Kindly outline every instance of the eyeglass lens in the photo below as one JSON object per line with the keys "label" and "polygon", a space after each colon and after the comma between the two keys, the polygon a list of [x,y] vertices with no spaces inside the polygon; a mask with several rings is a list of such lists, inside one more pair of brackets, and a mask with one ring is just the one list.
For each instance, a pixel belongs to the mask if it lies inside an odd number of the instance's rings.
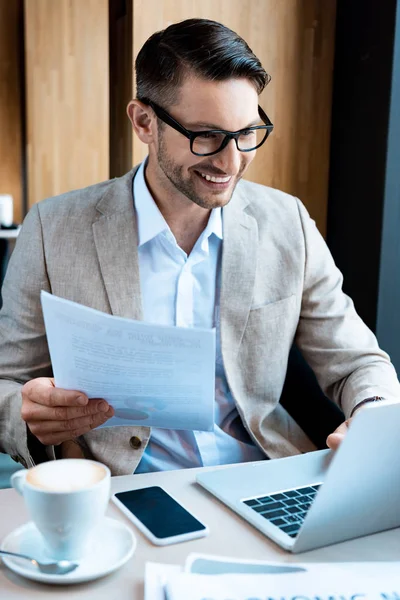
{"label": "eyeglass lens", "polygon": [[[222,144],[225,138],[225,134],[221,133],[214,133],[206,132],[202,135],[197,135],[193,141],[192,151],[197,154],[206,154],[218,151]],[[262,129],[257,130],[246,130],[237,137],[237,145],[239,150],[248,151],[258,146],[263,141],[267,134],[266,130]]]}

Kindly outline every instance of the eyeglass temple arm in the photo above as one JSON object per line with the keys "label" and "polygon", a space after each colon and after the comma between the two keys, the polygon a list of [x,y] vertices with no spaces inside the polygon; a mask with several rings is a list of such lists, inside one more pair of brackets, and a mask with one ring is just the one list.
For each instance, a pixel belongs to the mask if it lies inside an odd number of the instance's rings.
{"label": "eyeglass temple arm", "polygon": [[273,128],[273,125],[269,118],[260,105],[258,105],[258,109],[259,115],[266,125],[272,128]]}
{"label": "eyeglass temple arm", "polygon": [[174,129],[182,134],[189,139],[193,138],[192,137],[192,133],[185,128],[172,117],[162,108],[147,98],[143,98],[141,101],[151,107],[155,113],[161,120]]}

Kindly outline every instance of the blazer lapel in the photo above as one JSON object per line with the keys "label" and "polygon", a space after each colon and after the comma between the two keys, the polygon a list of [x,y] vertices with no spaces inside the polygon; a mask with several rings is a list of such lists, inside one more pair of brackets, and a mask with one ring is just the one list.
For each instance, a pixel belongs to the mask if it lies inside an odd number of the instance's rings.
{"label": "blazer lapel", "polygon": [[122,177],[116,179],[96,206],[100,218],[93,223],[93,232],[100,268],[110,305],[112,314],[138,320],[142,320],[142,308],[137,246],[137,231],[132,188],[133,179],[137,168]]}
{"label": "blazer lapel", "polygon": [[244,210],[248,203],[246,196],[240,184],[239,184],[230,202],[223,210],[223,244],[221,278],[220,313],[221,341],[221,349],[225,364],[227,360],[235,358],[240,345],[251,307],[255,280],[258,239],[258,230],[257,221]]}
{"label": "blazer lapel", "polygon": [[[94,238],[102,276],[109,300],[112,314],[139,320],[143,319],[137,246],[138,242],[132,188],[132,184],[137,168],[116,180],[96,206],[100,216],[93,224]],[[230,203],[223,209],[223,246],[221,276],[220,309],[221,347],[224,359],[236,356],[243,334],[251,306],[255,279],[258,238],[258,229],[256,220],[244,211],[249,202],[240,183]]]}

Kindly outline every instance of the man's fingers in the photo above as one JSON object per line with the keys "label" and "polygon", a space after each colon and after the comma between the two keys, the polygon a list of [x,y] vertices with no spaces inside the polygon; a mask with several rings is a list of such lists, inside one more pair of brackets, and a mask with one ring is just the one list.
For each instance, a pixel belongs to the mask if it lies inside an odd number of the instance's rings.
{"label": "man's fingers", "polygon": [[331,434],[327,438],[326,443],[329,448],[333,450],[337,449],[347,433],[350,422],[350,419],[344,422]]}
{"label": "man's fingers", "polygon": [[[28,426],[31,431],[43,445],[58,445],[63,442],[83,435],[93,429],[106,422],[115,413],[111,407],[106,413],[100,413],[79,419],[63,422],[50,422],[34,423]],[[75,427],[67,430],[64,423],[73,424]]]}
{"label": "man's fingers", "polygon": [[104,423],[114,415],[114,411],[105,400],[98,398],[89,400],[87,396],[81,392],[61,389],[54,386],[54,380],[50,378],[37,378],[26,383],[22,389],[22,400],[21,415],[32,433],[43,445],[56,445],[84,434]]}
{"label": "man's fingers", "polygon": [[109,408],[107,401],[96,399],[90,399],[86,406],[59,406],[51,407],[35,403],[31,403],[29,407],[29,415],[24,414],[30,422],[41,421],[67,421],[81,418],[100,413],[105,413]]}
{"label": "man's fingers", "polygon": [[[59,388],[53,388],[48,390],[48,392],[40,396],[40,403],[50,407],[70,406],[85,406],[88,402],[88,398],[83,394],[77,391],[68,390],[64,390]],[[30,398],[34,401],[36,399]]]}
{"label": "man's fingers", "polygon": [[29,382],[23,387],[22,392],[30,401],[47,406],[53,407],[60,406],[84,406],[88,403],[88,399],[86,395],[76,390],[66,390],[54,387],[54,383],[52,379],[46,378],[39,378]]}
{"label": "man's fingers", "polygon": [[50,433],[59,434],[57,433],[67,432],[71,438],[71,432],[79,429],[83,429],[87,428],[89,430],[108,419],[103,412],[100,414],[96,413],[91,415],[74,418],[67,420],[33,422],[29,425],[31,432],[35,435],[47,435]]}

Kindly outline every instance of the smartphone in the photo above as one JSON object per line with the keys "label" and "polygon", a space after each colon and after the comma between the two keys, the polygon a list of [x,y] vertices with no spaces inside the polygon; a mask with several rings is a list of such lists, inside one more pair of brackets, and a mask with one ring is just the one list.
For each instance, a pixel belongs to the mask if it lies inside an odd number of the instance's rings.
{"label": "smartphone", "polygon": [[162,488],[158,486],[154,486],[114,494],[112,500],[121,510],[144,534],[154,545],[166,545],[194,539],[205,536],[209,533],[208,527],[200,521]]}

